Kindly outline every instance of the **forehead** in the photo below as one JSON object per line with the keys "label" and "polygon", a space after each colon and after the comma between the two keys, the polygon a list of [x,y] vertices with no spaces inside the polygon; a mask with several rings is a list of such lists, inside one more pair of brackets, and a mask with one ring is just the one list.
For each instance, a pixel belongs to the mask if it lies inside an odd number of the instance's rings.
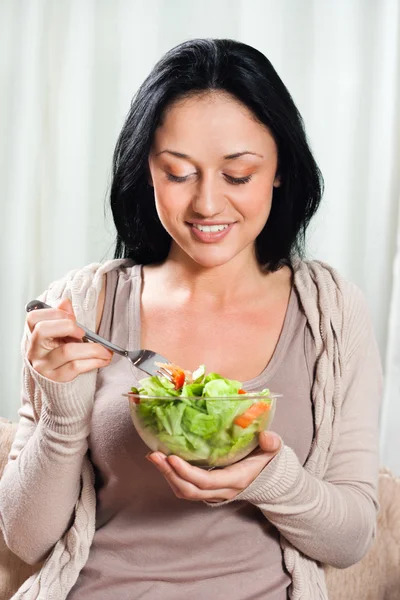
{"label": "forehead", "polygon": [[167,147],[192,155],[223,155],[249,148],[255,152],[269,150],[274,143],[273,137],[266,126],[258,121],[250,110],[236,99],[225,93],[213,92],[182,99],[174,103],[166,110],[161,123],[155,133],[153,146],[156,153]]}

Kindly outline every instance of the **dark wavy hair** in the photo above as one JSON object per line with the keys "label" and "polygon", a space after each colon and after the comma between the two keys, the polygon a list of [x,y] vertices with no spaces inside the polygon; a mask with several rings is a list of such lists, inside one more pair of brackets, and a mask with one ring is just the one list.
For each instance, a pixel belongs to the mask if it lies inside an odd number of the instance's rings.
{"label": "dark wavy hair", "polygon": [[222,91],[229,94],[248,107],[258,121],[268,127],[276,142],[278,151],[278,171],[281,183],[280,187],[274,188],[270,215],[262,231],[256,239],[256,256],[260,264],[270,271],[276,270],[295,256],[303,256],[306,229],[320,202],[323,188],[322,176],[308,145],[302,118],[285,86],[269,61],[263,54],[251,46],[230,39],[194,39],[180,44],[166,53],[157,63],[136,94],[116,145],[113,161],[113,175],[110,197],[112,213],[117,232],[114,258],[126,257],[139,264],[159,263],[166,259],[171,245],[171,238],[162,225],[156,211],[153,187],[149,183],[148,159],[155,131],[161,121],[167,107],[180,99],[209,91]]}

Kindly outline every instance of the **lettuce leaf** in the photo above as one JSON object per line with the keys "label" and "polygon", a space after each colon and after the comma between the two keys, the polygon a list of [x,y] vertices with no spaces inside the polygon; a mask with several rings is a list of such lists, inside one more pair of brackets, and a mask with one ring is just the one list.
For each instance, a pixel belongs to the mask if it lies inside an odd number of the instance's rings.
{"label": "lettuce leaf", "polygon": [[140,395],[157,396],[180,396],[180,391],[175,389],[174,385],[165,377],[152,376],[142,379],[140,382],[140,386],[139,391]]}
{"label": "lettuce leaf", "polygon": [[217,432],[220,426],[220,420],[218,415],[207,414],[186,405],[183,420],[183,424],[186,430],[187,431],[201,436],[205,439],[209,438],[216,432]]}

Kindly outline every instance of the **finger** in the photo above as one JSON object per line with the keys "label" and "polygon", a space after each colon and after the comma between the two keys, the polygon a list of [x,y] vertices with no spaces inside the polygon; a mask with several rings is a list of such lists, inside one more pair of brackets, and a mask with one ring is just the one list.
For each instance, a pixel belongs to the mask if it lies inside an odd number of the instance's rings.
{"label": "finger", "polygon": [[28,351],[28,360],[42,358],[49,352],[60,345],[63,338],[70,338],[81,339],[84,335],[84,331],[77,326],[75,322],[70,319],[64,318],[60,320],[47,320],[37,322],[33,330]]}
{"label": "finger", "polygon": [[[171,455],[167,459],[170,464],[181,478],[195,485],[200,489],[205,490],[211,490],[230,489],[241,490],[245,486],[247,479],[251,476],[252,470],[248,470],[241,462],[236,463],[227,467],[210,471],[199,468],[192,465],[175,455]],[[264,465],[265,459],[261,458],[261,464]]]}
{"label": "finger", "polygon": [[146,457],[150,462],[156,466],[159,471],[163,474],[165,478],[177,497],[183,498],[183,494],[178,483],[179,478],[175,472],[172,466],[168,463],[166,455],[162,453],[158,452],[154,452],[147,455]]}
{"label": "finger", "polygon": [[27,314],[26,321],[31,332],[39,322],[53,320],[63,320],[67,319],[75,321],[74,315],[63,310],[60,310],[56,308],[51,308],[47,309],[36,309],[31,311]]}
{"label": "finger", "polygon": [[200,489],[207,490],[215,490],[224,487],[222,479],[223,480],[231,482],[229,477],[221,477],[222,470],[210,471],[191,465],[186,461],[175,455],[169,455],[166,460],[169,464],[179,476],[181,478],[193,484]]}
{"label": "finger", "polygon": [[191,465],[177,456],[173,455],[167,457],[168,462],[172,465],[178,475],[182,478],[203,490],[210,490],[231,489],[241,491],[247,487],[260,473],[279,451],[280,447],[275,452],[265,452],[260,448],[242,460],[229,466],[211,471],[207,471]]}
{"label": "finger", "polygon": [[259,434],[259,443],[260,447],[264,452],[273,453],[277,453],[282,445],[282,440],[279,435],[274,432],[268,431],[264,431]]}
{"label": "finger", "polygon": [[39,366],[36,370],[42,375],[47,378],[60,383],[66,383],[72,381],[81,374],[105,367],[110,364],[110,360],[96,359],[84,359],[72,361],[53,371],[46,370],[42,371]]}
{"label": "finger", "polygon": [[[159,466],[159,461],[165,460],[165,455],[160,456],[159,458],[155,457],[153,459],[153,457],[155,453],[151,453],[146,456],[146,457],[162,474],[163,472],[161,466]],[[166,480],[168,484],[174,493],[178,498],[181,498],[182,496],[179,489],[171,480],[171,479],[166,478]]]}
{"label": "finger", "polygon": [[68,314],[72,315],[74,319],[75,318],[75,314],[73,308],[72,301],[68,298],[64,298],[57,306],[58,309],[64,311]]}
{"label": "finger", "polygon": [[40,337],[43,339],[58,339],[68,337],[73,337],[76,339],[82,339],[85,334],[84,330],[78,326],[74,320],[67,318],[61,318],[63,319],[51,320],[42,320],[35,325],[32,335],[32,337]]}
{"label": "finger", "polygon": [[46,359],[47,369],[53,371],[60,368],[69,363],[73,363],[78,361],[91,360],[109,361],[112,359],[113,353],[101,345],[96,343],[81,343],[71,342],[69,343],[60,345],[46,355]]}
{"label": "finger", "polygon": [[163,453],[155,452],[147,456],[148,460],[154,464],[163,475],[178,498],[194,499],[195,494],[197,497],[196,491],[198,492],[201,490],[196,490],[195,486],[183,480],[177,475],[172,466],[168,463],[167,458]]}
{"label": "finger", "polygon": [[180,477],[179,475],[171,465],[165,456],[161,453],[156,452],[151,454],[148,458],[160,471],[164,476],[176,495],[180,498],[193,501],[205,501],[218,502],[233,498],[238,492],[232,489],[215,489],[211,490],[205,489],[200,489],[194,484]]}
{"label": "finger", "polygon": [[64,381],[66,382],[76,378],[78,375],[108,366],[110,363],[111,359],[103,360],[105,359],[84,359],[80,360],[75,360],[68,363],[53,372],[54,376],[55,376],[57,381]]}
{"label": "finger", "polygon": [[79,374],[102,368],[109,365],[112,359],[112,352],[104,348],[98,344],[69,343],[63,345],[49,353],[44,360],[32,361],[32,365],[36,371],[45,377],[54,381],[63,382],[73,381]]}

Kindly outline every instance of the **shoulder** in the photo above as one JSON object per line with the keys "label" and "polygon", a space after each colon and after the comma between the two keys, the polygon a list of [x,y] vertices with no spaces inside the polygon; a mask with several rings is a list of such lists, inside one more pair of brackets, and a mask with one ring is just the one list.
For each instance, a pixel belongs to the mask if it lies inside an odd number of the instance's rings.
{"label": "shoulder", "polygon": [[362,338],[371,334],[373,328],[369,308],[365,296],[358,286],[340,274],[335,268],[321,261],[308,261],[298,260],[293,262],[294,280],[294,285],[298,293],[300,302],[309,321],[314,322],[314,326],[321,330],[321,326],[334,329],[336,335],[340,335],[341,345],[346,354],[351,353],[352,349],[361,342]]}
{"label": "shoulder", "polygon": [[104,283],[106,273],[115,269],[131,265],[133,263],[127,259],[114,259],[101,263],[92,263],[83,267],[69,271],[65,276],[52,282],[46,291],[39,297],[51,305],[55,304],[65,297],[69,298],[72,302],[75,314],[78,321],[87,326],[93,329],[96,323],[96,312],[98,300],[104,296]]}
{"label": "shoulder", "polygon": [[310,261],[302,260],[297,260],[292,263],[294,278],[294,285],[306,302],[308,299],[312,300],[323,309],[328,300],[333,306],[340,305],[344,308],[349,309],[356,305],[366,305],[364,294],[357,285],[346,278],[338,272],[335,268],[324,262],[315,260]]}
{"label": "shoulder", "polygon": [[324,262],[315,260],[310,261],[298,260],[293,262],[294,282],[300,301],[307,316],[318,321],[331,322],[340,334],[345,347],[352,341],[356,341],[363,331],[370,330],[372,326],[369,307],[363,292],[357,285],[342,275],[333,267]]}

